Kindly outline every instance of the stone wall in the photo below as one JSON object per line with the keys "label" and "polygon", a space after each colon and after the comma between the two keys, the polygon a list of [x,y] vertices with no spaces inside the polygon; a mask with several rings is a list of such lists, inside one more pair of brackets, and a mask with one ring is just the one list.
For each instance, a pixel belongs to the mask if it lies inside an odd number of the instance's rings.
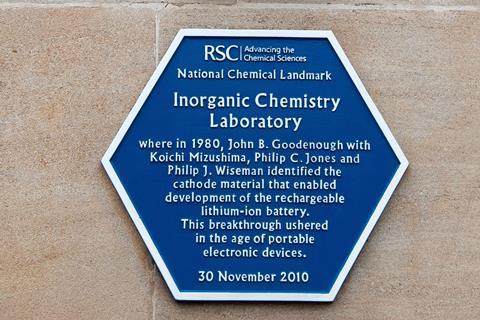
{"label": "stone wall", "polygon": [[[380,1],[347,0],[331,3],[326,0],[287,1],[183,0],[163,1],[99,1],[25,0],[0,3],[0,319],[343,319],[480,319],[480,6],[477,0],[416,0]],[[174,301],[100,163],[100,159],[177,31],[186,27],[224,28],[317,29],[333,30],[410,162],[410,166],[334,303],[179,303]]]}

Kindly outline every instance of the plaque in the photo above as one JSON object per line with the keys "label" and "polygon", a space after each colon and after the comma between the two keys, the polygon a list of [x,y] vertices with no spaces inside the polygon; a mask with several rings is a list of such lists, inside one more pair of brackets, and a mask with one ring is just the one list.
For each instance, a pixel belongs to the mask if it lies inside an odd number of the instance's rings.
{"label": "plaque", "polygon": [[104,167],[175,299],[182,300],[303,301],[333,301],[352,266],[408,165],[407,160],[332,32],[327,31],[208,30],[188,29],[178,33],[102,159]]}

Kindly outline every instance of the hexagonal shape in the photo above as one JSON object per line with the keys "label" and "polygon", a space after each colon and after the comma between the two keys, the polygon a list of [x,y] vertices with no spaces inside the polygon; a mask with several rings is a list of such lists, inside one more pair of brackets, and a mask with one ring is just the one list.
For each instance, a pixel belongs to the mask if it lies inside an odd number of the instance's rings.
{"label": "hexagonal shape", "polygon": [[175,298],[185,300],[333,301],[372,229],[408,165],[405,157],[331,31],[190,30],[180,30],[101,161]]}

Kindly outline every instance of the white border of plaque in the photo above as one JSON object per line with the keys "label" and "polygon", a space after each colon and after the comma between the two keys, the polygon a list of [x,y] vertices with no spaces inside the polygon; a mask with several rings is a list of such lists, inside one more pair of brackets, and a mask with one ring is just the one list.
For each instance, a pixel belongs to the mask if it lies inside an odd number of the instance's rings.
{"label": "white border of plaque", "polygon": [[[129,214],[157,265],[175,299],[180,300],[227,301],[308,301],[329,302],[334,300],[339,290],[382,212],[408,166],[408,161],[378,110],[334,35],[331,31],[270,30],[189,29],[182,29],[178,33],[136,102],[102,159],[102,163],[113,184],[120,196]],[[111,158],[157,82],[184,37],[248,37],[259,38],[263,37],[286,38],[324,38],[328,39],[375,119],[397,157],[400,163],[399,167],[385,191],[366,226],[354,247],[338,276],[330,292],[326,293],[283,293],[267,292],[263,293],[233,292],[183,292],[179,290],[159,252],[156,247],[110,162]]]}

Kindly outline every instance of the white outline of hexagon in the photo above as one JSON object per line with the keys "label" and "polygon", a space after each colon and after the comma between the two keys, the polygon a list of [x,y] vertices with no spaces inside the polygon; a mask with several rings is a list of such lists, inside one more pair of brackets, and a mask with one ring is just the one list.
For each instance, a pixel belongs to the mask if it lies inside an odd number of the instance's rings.
{"label": "white outline of hexagon", "polygon": [[[171,292],[176,300],[205,301],[303,301],[330,302],[334,300],[349,272],[400,180],[408,166],[408,161],[384,120],[338,42],[332,31],[277,30],[200,29],[181,29],[176,36],[131,110],[102,159],[102,163],[129,214],[159,269]],[[331,44],[371,112],[398,159],[400,164],[396,172],[349,256],[345,263],[329,293],[318,293],[248,292],[183,292],[179,290],[175,282],[122,184],[113,167],[110,160],[143,105],[184,37],[247,37],[260,38],[264,37],[283,38],[327,38]]]}

